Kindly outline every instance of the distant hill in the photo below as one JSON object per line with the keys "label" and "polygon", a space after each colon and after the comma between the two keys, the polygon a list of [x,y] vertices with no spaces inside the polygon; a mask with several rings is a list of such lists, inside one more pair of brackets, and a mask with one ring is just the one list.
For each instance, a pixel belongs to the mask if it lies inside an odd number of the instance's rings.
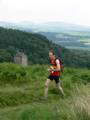
{"label": "distant hill", "polygon": [[79,31],[81,32],[77,31],[79,32],[76,31],[74,32],[65,32],[67,33],[63,32],[59,33],[49,32],[39,32],[39,34],[41,34],[45,36],[51,41],[52,41],[52,42],[67,48],[71,49],[75,49],[76,51],[76,49],[80,50],[78,49],[82,50],[86,50],[90,51],[90,33],[88,32],[83,32]]}
{"label": "distant hill", "polygon": [[14,30],[10,29],[0,28],[0,62],[9,61],[13,61],[13,56],[19,51],[26,53],[28,55],[29,63],[40,64],[45,64],[49,63],[48,53],[50,49],[53,49],[55,52],[57,56],[62,58],[64,62],[64,65],[68,66],[72,66],[79,67],[77,66],[84,67],[90,67],[90,56],[89,52],[86,51],[84,52],[79,51],[77,52],[66,49],[58,45],[53,43],[50,41],[44,36],[39,34],[23,32],[18,30]]}
{"label": "distant hill", "polygon": [[0,26],[4,27],[8,28],[6,27],[13,28],[22,28],[22,30],[27,29],[29,31],[30,30],[31,31],[32,30],[34,32],[52,32],[56,33],[72,31],[83,31],[86,32],[84,31],[90,32],[90,27],[86,26],[84,26],[68,23],[63,22],[59,22],[55,21],[57,22],[53,22],[39,23],[35,23],[27,21],[24,21],[13,23],[6,22],[0,21]]}
{"label": "distant hill", "polygon": [[56,22],[40,23],[35,23],[26,21],[22,21],[22,22],[15,23],[1,22],[0,21],[0,26],[4,27],[5,28],[9,28],[16,29],[32,33],[37,33],[41,34],[45,36],[51,41],[52,41],[52,42],[67,48],[72,49],[89,50],[90,52],[90,27],[77,25],[68,23],[60,22]]}

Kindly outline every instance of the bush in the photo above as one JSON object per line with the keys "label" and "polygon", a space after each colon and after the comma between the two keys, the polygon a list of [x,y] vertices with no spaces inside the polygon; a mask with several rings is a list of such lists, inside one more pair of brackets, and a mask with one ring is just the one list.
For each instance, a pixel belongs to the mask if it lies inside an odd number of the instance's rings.
{"label": "bush", "polygon": [[0,82],[7,82],[11,83],[9,82],[13,83],[13,82],[22,80],[26,78],[27,74],[25,68],[25,67],[18,65],[10,63],[2,63],[4,64],[0,64]]}

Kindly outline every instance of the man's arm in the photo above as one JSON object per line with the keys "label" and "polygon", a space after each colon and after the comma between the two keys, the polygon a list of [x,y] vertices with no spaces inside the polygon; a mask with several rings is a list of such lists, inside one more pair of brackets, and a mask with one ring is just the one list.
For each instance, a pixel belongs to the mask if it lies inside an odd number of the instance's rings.
{"label": "man's arm", "polygon": [[60,62],[57,58],[56,63],[57,68],[53,69],[50,70],[52,71],[60,71],[61,70],[60,66]]}

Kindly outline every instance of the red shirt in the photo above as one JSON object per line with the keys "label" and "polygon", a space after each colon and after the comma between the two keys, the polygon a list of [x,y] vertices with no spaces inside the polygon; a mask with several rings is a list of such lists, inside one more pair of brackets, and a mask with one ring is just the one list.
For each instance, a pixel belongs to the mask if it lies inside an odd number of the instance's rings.
{"label": "red shirt", "polygon": [[[60,71],[54,71],[50,72],[50,75],[53,76],[60,76]],[[54,60],[50,60],[51,64],[52,64],[53,68],[57,68],[56,59]]]}

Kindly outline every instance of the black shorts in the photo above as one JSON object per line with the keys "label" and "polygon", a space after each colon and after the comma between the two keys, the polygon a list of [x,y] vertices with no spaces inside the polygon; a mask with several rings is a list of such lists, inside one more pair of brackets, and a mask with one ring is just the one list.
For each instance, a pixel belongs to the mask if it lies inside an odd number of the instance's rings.
{"label": "black shorts", "polygon": [[51,80],[51,81],[54,80],[55,80],[56,84],[60,83],[59,77],[61,76],[51,76],[51,75],[47,78]]}

